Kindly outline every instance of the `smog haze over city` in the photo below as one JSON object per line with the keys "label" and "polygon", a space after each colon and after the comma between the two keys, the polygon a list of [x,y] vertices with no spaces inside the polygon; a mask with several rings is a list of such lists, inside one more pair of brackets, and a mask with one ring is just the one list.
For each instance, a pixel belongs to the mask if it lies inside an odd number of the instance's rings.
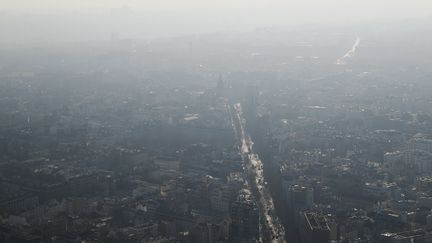
{"label": "smog haze over city", "polygon": [[0,242],[13,243],[315,243],[432,243],[432,2],[428,0],[89,0],[1,0],[0,5]]}

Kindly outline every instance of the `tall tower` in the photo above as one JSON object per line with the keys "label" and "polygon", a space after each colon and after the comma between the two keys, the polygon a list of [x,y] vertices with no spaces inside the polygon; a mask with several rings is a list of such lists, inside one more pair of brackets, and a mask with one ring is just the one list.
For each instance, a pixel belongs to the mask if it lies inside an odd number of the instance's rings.
{"label": "tall tower", "polygon": [[223,94],[224,88],[224,84],[223,77],[220,73],[219,76],[216,88],[216,96],[219,97]]}

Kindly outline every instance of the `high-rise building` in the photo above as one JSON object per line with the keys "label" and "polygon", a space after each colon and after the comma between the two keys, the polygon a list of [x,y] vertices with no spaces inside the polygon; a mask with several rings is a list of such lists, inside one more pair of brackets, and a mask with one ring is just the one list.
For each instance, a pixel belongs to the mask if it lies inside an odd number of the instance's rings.
{"label": "high-rise building", "polygon": [[232,232],[233,237],[237,242],[241,242],[246,240],[255,239],[259,238],[259,213],[257,205],[253,199],[250,194],[241,194],[237,199],[231,206]]}
{"label": "high-rise building", "polygon": [[420,150],[425,151],[431,153],[432,151],[432,139],[431,135],[427,135],[419,133],[419,134],[414,135],[408,142],[408,149],[411,150]]}
{"label": "high-rise building", "polygon": [[213,209],[220,212],[228,212],[231,199],[232,191],[229,185],[216,183],[210,186],[210,201],[212,209]]}
{"label": "high-rise building", "polygon": [[405,163],[407,167],[407,168],[411,169],[416,172],[420,173],[432,171],[432,153],[429,152],[424,150],[407,150],[409,151],[405,151]]}

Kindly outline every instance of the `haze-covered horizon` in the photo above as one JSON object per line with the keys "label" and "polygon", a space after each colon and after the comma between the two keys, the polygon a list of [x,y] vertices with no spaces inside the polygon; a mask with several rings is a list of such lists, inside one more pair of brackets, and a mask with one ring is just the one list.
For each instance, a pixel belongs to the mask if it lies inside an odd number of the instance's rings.
{"label": "haze-covered horizon", "polygon": [[0,28],[2,32],[1,43],[15,43],[73,41],[108,40],[113,32],[118,34],[120,38],[155,38],[229,31],[250,31],[255,29],[272,27],[287,28],[310,26],[322,27],[327,26],[346,26],[383,21],[430,18],[432,14],[432,3],[423,0],[413,1],[356,1],[352,0],[344,1],[339,0],[323,1],[312,0],[304,1],[247,1],[243,0],[227,1],[198,1],[194,0],[174,1],[138,1],[134,0],[116,1],[104,1],[100,0],[86,1],[72,1],[68,0],[60,1],[44,0],[35,2],[23,0],[8,1],[0,6]]}

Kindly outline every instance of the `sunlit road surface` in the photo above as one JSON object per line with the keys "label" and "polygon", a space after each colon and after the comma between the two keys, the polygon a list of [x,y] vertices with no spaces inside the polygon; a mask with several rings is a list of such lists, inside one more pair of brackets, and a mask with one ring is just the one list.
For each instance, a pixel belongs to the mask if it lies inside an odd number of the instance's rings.
{"label": "sunlit road surface", "polygon": [[248,181],[257,199],[260,213],[260,242],[285,242],[285,231],[276,214],[273,201],[263,176],[263,165],[257,154],[254,154],[252,149],[253,143],[249,135],[245,134],[245,119],[243,118],[242,109],[240,104],[235,104],[232,111],[229,107],[233,125],[237,138],[241,141],[240,150],[243,160],[243,167],[248,176]]}
{"label": "sunlit road surface", "polygon": [[339,65],[346,65],[349,60],[350,59],[354,57],[356,53],[357,48],[359,45],[361,41],[360,37],[357,36],[355,41],[351,49],[343,56],[336,61],[336,64]]}

